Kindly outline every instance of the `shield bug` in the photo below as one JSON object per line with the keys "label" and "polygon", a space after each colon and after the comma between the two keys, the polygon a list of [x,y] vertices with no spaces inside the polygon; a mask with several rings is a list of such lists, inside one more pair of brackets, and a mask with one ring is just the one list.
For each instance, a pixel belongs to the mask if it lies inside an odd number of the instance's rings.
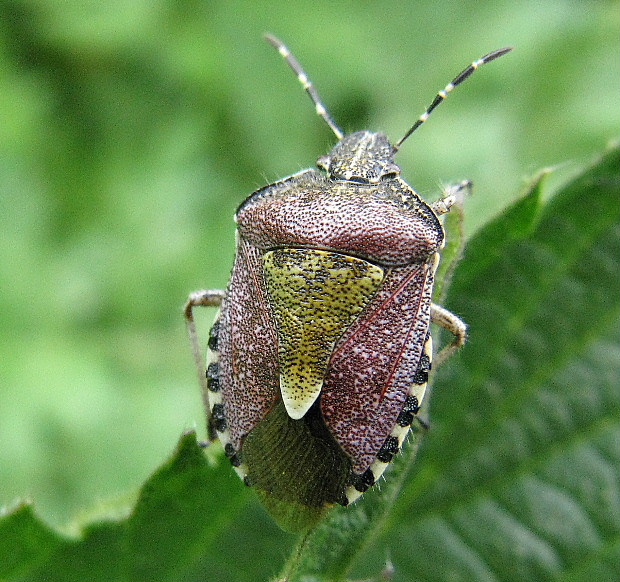
{"label": "shield bug", "polygon": [[401,140],[392,145],[384,134],[365,131],[345,135],[331,117],[297,60],[281,41],[269,35],[265,39],[278,50],[296,74],[321,116],[339,140],[330,153],[317,159],[318,169],[307,169],[255,191],[239,206],[235,217],[238,231],[236,255],[228,289],[192,292],[184,309],[198,367],[204,370],[192,313],[195,306],[220,306],[209,337],[206,371],[200,373],[210,438],[220,439],[227,457],[246,484],[254,487],[268,510],[285,529],[298,530],[312,526],[329,506],[350,504],[377,481],[400,448],[422,402],[433,356],[430,323],[435,322],[454,334],[454,340],[438,354],[437,363],[465,343],[466,325],[456,316],[432,302],[433,281],[445,235],[439,218],[456,201],[453,192],[433,204],[426,203],[402,178],[394,157],[400,146],[450,93],[480,66],[509,52],[509,48],[497,50],[472,63],[439,93]]}

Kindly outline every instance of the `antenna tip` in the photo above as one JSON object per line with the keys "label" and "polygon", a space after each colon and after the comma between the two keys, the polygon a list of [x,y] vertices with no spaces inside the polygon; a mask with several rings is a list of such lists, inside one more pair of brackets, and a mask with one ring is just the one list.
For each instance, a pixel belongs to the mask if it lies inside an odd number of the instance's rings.
{"label": "antenna tip", "polygon": [[487,55],[482,59],[485,63],[491,61],[504,55],[513,50],[513,47],[505,47],[500,49],[493,51]]}
{"label": "antenna tip", "polygon": [[275,47],[280,47],[283,43],[283,42],[271,33],[263,33],[263,38],[270,44]]}

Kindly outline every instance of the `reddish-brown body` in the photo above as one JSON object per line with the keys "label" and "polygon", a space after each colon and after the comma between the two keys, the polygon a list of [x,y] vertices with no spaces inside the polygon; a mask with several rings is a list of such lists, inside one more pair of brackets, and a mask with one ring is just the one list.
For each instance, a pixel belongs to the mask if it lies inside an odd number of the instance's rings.
{"label": "reddish-brown body", "polygon": [[270,249],[287,247],[324,249],[363,258],[385,269],[385,280],[363,312],[337,342],[330,359],[320,398],[320,406],[326,426],[352,461],[353,471],[361,475],[371,466],[383,444],[394,428],[419,367],[429,328],[432,287],[436,253],[443,245],[443,230],[433,211],[400,177],[394,176],[372,185],[331,179],[315,170],[308,170],[255,192],[237,211],[238,238],[237,255],[226,299],[222,307],[219,341],[220,383],[232,447],[242,452],[244,437],[264,419],[280,397],[277,330],[263,280],[261,255]]}

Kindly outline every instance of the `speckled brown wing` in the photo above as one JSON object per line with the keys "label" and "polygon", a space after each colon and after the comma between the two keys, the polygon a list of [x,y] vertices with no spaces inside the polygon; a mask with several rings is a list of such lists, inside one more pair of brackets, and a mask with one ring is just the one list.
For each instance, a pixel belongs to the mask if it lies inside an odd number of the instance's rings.
{"label": "speckled brown wing", "polygon": [[[376,459],[379,451],[394,428],[407,398],[416,389],[419,367],[429,365],[421,358],[430,347],[428,341],[433,271],[433,262],[390,269],[383,285],[364,312],[349,329],[335,347],[324,382],[321,397],[321,407],[326,425],[344,450],[353,460],[353,472],[363,474]],[[421,401],[423,394],[419,394],[417,399]]]}

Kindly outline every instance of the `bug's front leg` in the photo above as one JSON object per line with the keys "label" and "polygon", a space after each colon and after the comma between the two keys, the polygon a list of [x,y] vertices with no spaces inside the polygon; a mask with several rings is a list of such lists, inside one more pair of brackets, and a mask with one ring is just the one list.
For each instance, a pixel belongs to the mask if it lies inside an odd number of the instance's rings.
{"label": "bug's front leg", "polygon": [[195,324],[193,310],[196,307],[220,307],[225,296],[225,290],[201,290],[190,293],[184,308],[184,313],[189,336],[192,347],[192,351],[200,385],[203,402],[207,417],[208,436],[210,440],[214,440],[216,436],[211,419],[211,408],[209,400],[209,392],[206,373],[206,367],[201,346]]}
{"label": "bug's front leg", "polygon": [[443,189],[443,197],[430,205],[434,212],[438,215],[446,214],[454,204],[462,203],[464,197],[471,194],[472,190],[472,182],[469,180],[464,180],[459,183],[446,186]]}
{"label": "bug's front leg", "polygon": [[439,366],[444,362],[460,348],[464,345],[467,339],[467,325],[457,316],[446,309],[434,303],[431,306],[431,321],[447,330],[453,334],[454,338],[452,342],[446,346],[438,353],[433,362],[434,366]]}
{"label": "bug's front leg", "polygon": [[[444,308],[434,303],[431,306],[431,321],[449,331],[454,335],[453,341],[442,349],[435,358],[433,364],[439,366],[458,350],[466,342],[467,336],[467,326],[460,318]],[[434,212],[438,215],[443,215],[450,211],[451,207],[455,205],[461,205],[465,196],[471,194],[472,184],[471,180],[464,180],[459,183],[446,186],[443,191],[443,197],[431,205]]]}

